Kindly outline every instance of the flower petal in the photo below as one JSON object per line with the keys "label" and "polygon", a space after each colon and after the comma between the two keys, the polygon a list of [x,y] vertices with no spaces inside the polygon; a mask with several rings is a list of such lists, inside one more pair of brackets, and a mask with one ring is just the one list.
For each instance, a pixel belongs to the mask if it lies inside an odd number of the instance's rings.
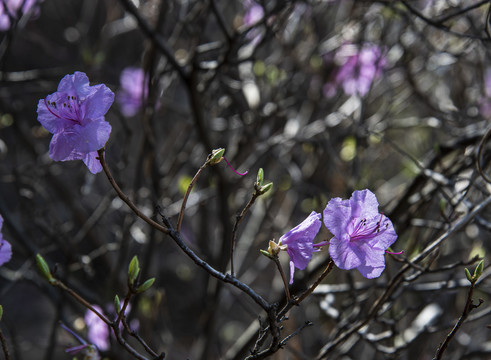
{"label": "flower petal", "polygon": [[11,259],[12,254],[12,250],[11,245],[8,241],[5,240],[0,238],[0,266],[7,262]]}
{"label": "flower petal", "polygon": [[86,98],[85,103],[86,109],[85,116],[85,120],[93,120],[103,118],[106,113],[111,106],[114,100],[114,94],[108,87],[103,84],[90,87],[95,91]]}
{"label": "flower petal", "polygon": [[323,213],[323,220],[325,225],[330,232],[337,238],[342,238],[344,234],[346,234],[348,225],[350,221],[351,217],[351,205],[349,200],[344,200],[340,198],[332,198],[328,203]]}
{"label": "flower petal", "polygon": [[356,268],[362,265],[365,255],[361,249],[357,246],[349,242],[349,239],[339,239],[335,237],[330,240],[329,253],[336,266],[341,269],[348,270]]}
{"label": "flower petal", "polygon": [[94,174],[98,173],[102,171],[102,166],[98,158],[99,154],[98,156],[97,150],[89,153],[85,155],[83,159],[82,159],[88,168],[90,172]]}
{"label": "flower petal", "polygon": [[65,128],[73,125],[73,122],[69,120],[60,117],[48,109],[45,102],[49,101],[49,96],[45,99],[39,100],[37,110],[38,115],[37,119],[46,130],[53,134],[61,131]]}
{"label": "flower petal", "polygon": [[378,208],[379,205],[375,195],[370,190],[366,189],[361,191],[354,191],[349,201],[352,209],[351,217],[366,218],[371,218],[379,215]]}

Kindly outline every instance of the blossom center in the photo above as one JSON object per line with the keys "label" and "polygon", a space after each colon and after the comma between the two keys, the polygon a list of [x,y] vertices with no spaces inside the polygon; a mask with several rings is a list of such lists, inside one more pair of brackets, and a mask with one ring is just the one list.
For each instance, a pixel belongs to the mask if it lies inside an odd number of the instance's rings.
{"label": "blossom center", "polygon": [[388,220],[382,213],[379,218],[374,218],[370,219],[364,218],[352,218],[348,226],[348,234],[351,236],[349,241],[366,240],[371,239],[376,236],[386,231],[389,225]]}
{"label": "blossom center", "polygon": [[77,96],[71,95],[65,93],[51,101],[46,98],[44,100],[46,107],[50,113],[59,118],[71,121],[77,124],[81,125],[85,114],[85,112],[82,106],[82,101],[77,98]]}

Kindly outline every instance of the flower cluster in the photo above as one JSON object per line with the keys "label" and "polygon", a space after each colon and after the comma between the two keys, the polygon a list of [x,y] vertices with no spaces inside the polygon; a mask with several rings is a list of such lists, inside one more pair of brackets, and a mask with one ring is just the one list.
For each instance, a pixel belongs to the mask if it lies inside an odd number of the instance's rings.
{"label": "flower cluster", "polygon": [[366,278],[375,278],[380,276],[385,267],[385,251],[397,240],[397,235],[390,220],[378,211],[378,203],[374,194],[370,190],[354,191],[349,201],[338,198],[331,199],[323,212],[323,223],[334,236],[329,242],[325,241],[314,244],[313,240],[321,228],[321,214],[313,212],[300,224],[281,237],[277,245],[277,249],[286,250],[290,258],[290,285],[293,281],[293,276],[295,267],[301,270],[305,269],[312,257],[313,253],[329,243],[329,251],[331,258],[338,267],[345,270],[356,269]]}
{"label": "flower cluster", "polygon": [[12,26],[12,21],[18,19],[24,14],[32,11],[36,15],[39,11],[39,6],[40,0],[0,0],[0,31],[6,31]]}
{"label": "flower cluster", "polygon": [[333,57],[333,62],[335,67],[333,80],[324,85],[323,91],[326,97],[331,97],[335,95],[338,87],[341,86],[344,92],[349,95],[354,95],[363,96],[368,93],[375,79],[379,77],[387,62],[382,50],[376,45],[364,45],[360,48],[352,44],[343,44],[336,52]]}
{"label": "flower cluster", "polygon": [[10,243],[4,239],[3,238],[1,231],[2,225],[3,227],[3,218],[0,214],[0,266],[4,264],[10,260],[12,255],[12,251]]}
{"label": "flower cluster", "polygon": [[97,158],[97,151],[105,146],[111,131],[111,127],[104,117],[114,100],[114,93],[103,84],[89,86],[89,80],[85,73],[76,72],[72,75],[66,75],[60,82],[56,92],[39,101],[37,110],[38,120],[53,136],[50,143],[49,154],[50,158],[56,161],[83,160],[91,172],[95,174],[103,170]]}

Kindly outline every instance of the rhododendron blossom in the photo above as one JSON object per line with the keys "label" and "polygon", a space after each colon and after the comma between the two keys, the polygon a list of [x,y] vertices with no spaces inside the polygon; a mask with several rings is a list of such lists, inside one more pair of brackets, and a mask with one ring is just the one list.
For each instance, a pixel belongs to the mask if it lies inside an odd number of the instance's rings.
{"label": "rhododendron blossom", "polygon": [[377,200],[374,194],[368,190],[354,192],[349,200],[344,200],[340,198],[334,198],[329,201],[323,213],[325,225],[334,236],[330,241],[329,253],[336,266],[342,269],[348,270],[356,268],[365,278],[375,278],[380,276],[385,267],[385,251],[397,240],[397,235],[390,220],[384,215],[379,213]]}
{"label": "rhododendron blossom", "polygon": [[144,69],[133,67],[128,67],[123,70],[120,77],[121,88],[117,95],[117,101],[124,116],[131,117],[138,113],[138,112],[142,106],[142,101],[146,100],[148,96],[148,75],[144,73]]}
{"label": "rhododendron blossom", "polygon": [[56,92],[39,101],[37,110],[38,120],[53,136],[50,143],[49,154],[50,158],[56,161],[83,160],[92,173],[99,173],[103,168],[97,158],[97,151],[105,146],[111,131],[111,127],[104,116],[114,101],[114,93],[103,84],[93,86],[89,86],[89,80],[83,72],[76,72],[72,75],[66,75],[60,82]]}
{"label": "rhododendron blossom", "polygon": [[315,244],[312,242],[320,229],[322,223],[321,220],[321,215],[313,211],[303,222],[295,227],[285,234],[279,239],[278,246],[283,249],[286,245],[286,250],[290,258],[290,284],[293,284],[293,279],[295,267],[301,270],[305,269],[312,258],[313,252],[321,250],[319,248],[327,244],[327,242],[323,242]]}
{"label": "rhododendron blossom", "polygon": [[367,94],[376,78],[380,75],[383,69],[386,65],[386,59],[381,50],[377,45],[365,45],[360,48],[352,44],[345,44],[340,47],[334,56],[334,61],[337,66],[333,80],[324,86],[324,93],[326,97],[330,97],[334,96],[338,87],[341,86],[344,92],[349,95],[354,95],[363,96]]}
{"label": "rhododendron blossom", "polygon": [[43,0],[0,0],[0,31],[5,31],[9,29],[12,24],[12,20],[17,20],[21,16],[31,11],[36,15],[39,13],[39,3]]}

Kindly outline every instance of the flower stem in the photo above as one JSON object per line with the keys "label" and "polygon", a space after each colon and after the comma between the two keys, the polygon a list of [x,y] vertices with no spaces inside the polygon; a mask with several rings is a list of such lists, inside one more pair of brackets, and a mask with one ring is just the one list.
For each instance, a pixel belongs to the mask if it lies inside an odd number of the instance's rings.
{"label": "flower stem", "polygon": [[277,255],[275,255],[271,257],[272,259],[275,263],[279,271],[284,284],[285,291],[287,300],[287,302],[289,302],[291,297],[289,290],[288,282],[287,281],[284,273],[280,263],[279,259]]}

